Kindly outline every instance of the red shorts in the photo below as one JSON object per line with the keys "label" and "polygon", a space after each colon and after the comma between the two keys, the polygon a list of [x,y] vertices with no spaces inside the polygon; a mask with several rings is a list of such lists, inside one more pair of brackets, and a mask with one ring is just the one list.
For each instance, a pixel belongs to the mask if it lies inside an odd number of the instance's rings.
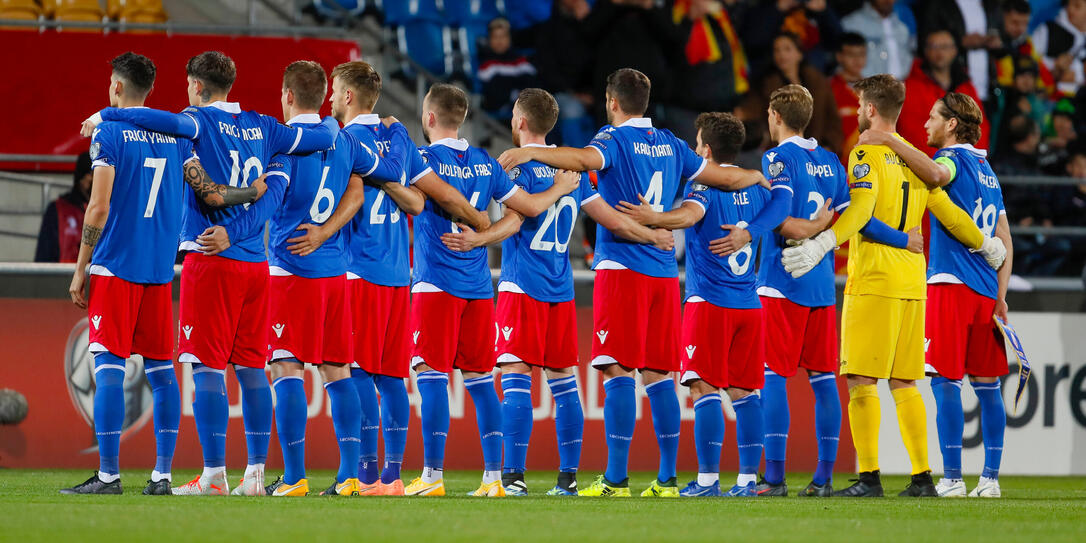
{"label": "red shorts", "polygon": [[304,363],[317,364],[325,363],[348,364],[352,362],[351,314],[348,310],[350,299],[345,275],[322,278],[308,278],[291,275],[287,276],[271,276],[270,281],[270,300],[271,332],[269,336],[272,360],[292,358]]}
{"label": "red shorts", "polygon": [[679,382],[685,385],[698,378],[717,388],[731,387],[752,390],[764,388],[764,313],[762,308],[748,309],[723,308],[708,302],[687,302],[685,306],[682,324],[682,371]]}
{"label": "red shorts", "polygon": [[1009,372],[1004,340],[993,319],[996,300],[980,295],[964,284],[931,284],[927,290],[928,297],[926,309],[926,335],[928,343],[926,351],[927,373],[938,374],[949,379],[962,379],[964,375],[983,377],[1001,377]]}
{"label": "red shorts", "polygon": [[372,374],[401,378],[408,378],[411,355],[408,326],[410,313],[410,294],[408,286],[394,287],[377,285],[360,278],[346,281],[351,294],[352,317],[354,332],[354,361],[359,367]]}
{"label": "red shorts", "polygon": [[556,369],[573,367],[578,364],[576,314],[576,307],[574,301],[550,303],[536,300],[524,293],[499,292],[497,298],[496,321],[497,333],[496,352],[499,364],[519,361],[535,366]]}
{"label": "red shorts", "polygon": [[839,365],[839,355],[836,306],[816,307],[802,306],[784,298],[761,296],[760,300],[765,312],[766,366],[777,375],[787,378],[796,374],[799,367],[814,372],[835,372]]}
{"label": "red shorts", "polygon": [[174,347],[172,296],[171,284],[138,284],[113,276],[91,275],[88,305],[90,351],[94,353],[107,351],[126,360],[133,352],[154,360],[172,360]]}
{"label": "red shorts", "polygon": [[494,338],[490,331],[494,329],[494,307],[492,299],[463,299],[445,292],[423,292],[414,294],[411,305],[411,329],[413,345],[411,367],[425,363],[434,370],[447,373],[455,369],[467,372],[490,373],[495,367]]}
{"label": "red shorts", "polygon": [[217,256],[206,256],[197,252],[189,252],[185,258],[181,276],[179,362],[198,362],[214,369],[225,369],[228,363],[263,369],[268,359],[269,307],[268,298],[269,272],[267,262],[244,262]]}
{"label": "red shorts", "polygon": [[629,369],[648,369],[667,372],[679,371],[679,336],[681,317],[678,278],[660,278],[648,276],[631,270],[599,270],[596,274],[593,297],[594,334],[591,352],[593,366],[605,366],[616,363]]}

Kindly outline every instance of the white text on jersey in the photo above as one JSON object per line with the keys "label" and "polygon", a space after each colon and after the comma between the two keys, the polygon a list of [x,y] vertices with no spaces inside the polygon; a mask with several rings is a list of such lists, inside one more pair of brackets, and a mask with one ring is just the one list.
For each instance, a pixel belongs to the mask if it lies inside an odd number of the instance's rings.
{"label": "white text on jersey", "polygon": [[229,135],[235,138],[240,138],[247,141],[250,140],[262,140],[263,138],[262,130],[258,127],[245,128],[241,128],[235,125],[223,122],[219,122],[219,128],[221,133]]}
{"label": "white text on jersey", "polygon": [[653,157],[669,157],[674,155],[671,145],[665,144],[651,145],[640,142],[633,142],[632,145],[635,153]]}
{"label": "white text on jersey", "polygon": [[159,133],[142,130],[122,130],[122,134],[124,143],[132,141],[147,143],[167,143],[171,144],[176,143],[176,139],[171,136]]}

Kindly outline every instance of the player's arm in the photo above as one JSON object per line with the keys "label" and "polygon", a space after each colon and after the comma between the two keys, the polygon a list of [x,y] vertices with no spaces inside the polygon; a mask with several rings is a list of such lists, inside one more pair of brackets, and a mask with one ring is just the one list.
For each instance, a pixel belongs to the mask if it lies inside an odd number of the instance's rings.
{"label": "player's arm", "polygon": [[654,210],[650,202],[639,194],[640,203],[636,205],[621,200],[616,208],[638,223],[643,225],[672,230],[689,228],[698,222],[705,214],[705,206],[688,198],[678,208],[665,212]]}
{"label": "player's arm", "polygon": [[[354,172],[363,175],[369,182],[380,185],[386,183],[400,183],[405,176],[404,169],[404,159],[406,148],[402,145],[393,145],[385,156],[381,157],[362,142],[358,142],[359,147],[355,149],[354,159],[355,157]],[[395,138],[398,133],[402,133],[401,138],[405,138],[408,134],[402,124],[397,123],[390,126]]]}
{"label": "player's arm", "polygon": [[563,196],[577,189],[580,183],[581,175],[577,172],[569,170],[560,170],[555,173],[553,186],[541,192],[533,194],[523,190],[518,190],[516,185],[512,185],[514,189],[501,203],[522,215],[529,217],[535,217],[544,212],[559,199]]}
{"label": "player's arm", "polygon": [[267,190],[264,196],[251,206],[244,212],[239,214],[223,225],[215,225],[208,228],[196,238],[200,251],[209,256],[220,254],[231,246],[232,242],[253,236],[259,231],[281,206],[289,181],[289,176],[285,171],[273,170],[262,175],[267,185]]}
{"label": "player's arm", "polygon": [[329,238],[341,229],[353,218],[364,203],[364,181],[358,173],[352,173],[344,193],[341,197],[332,215],[323,224],[303,223],[294,232],[305,232],[288,239],[287,249],[294,255],[305,256],[315,251]]}
{"label": "player's arm", "polygon": [[603,153],[597,148],[590,146],[585,148],[567,147],[557,147],[553,148],[539,147],[525,147],[509,149],[502,153],[497,159],[502,168],[507,171],[515,167],[533,160],[546,164],[554,168],[579,172],[594,170],[602,170],[607,165]]}
{"label": "player's arm", "polygon": [[338,121],[331,117],[325,117],[319,125],[312,127],[293,127],[282,124],[272,117],[263,114],[262,118],[266,130],[269,135],[270,151],[274,154],[305,154],[332,148],[340,128]]}
{"label": "player's arm", "polygon": [[518,232],[524,220],[523,216],[511,209],[506,208],[503,217],[483,232],[476,232],[466,225],[458,224],[459,232],[446,233],[442,235],[441,240],[444,245],[451,250],[459,252],[466,252],[479,247],[493,245],[500,243]]}
{"label": "player's arm", "polygon": [[688,179],[696,180],[700,183],[726,191],[737,191],[758,184],[769,188],[769,184],[760,171],[733,167],[726,168],[710,162],[706,161],[705,167]]}
{"label": "player's arm", "polygon": [[873,216],[871,220],[859,231],[865,238],[882,244],[916,253],[923,253],[923,237],[920,231],[920,227],[914,227],[906,233],[891,227]]}
{"label": "player's arm", "polygon": [[997,301],[994,313],[1006,322],[1007,318],[1008,307],[1006,301],[1006,295],[1013,265],[1013,245],[1009,227],[1009,223],[1006,214],[1000,214],[994,234],[996,238],[1002,242],[1006,251],[1006,258],[997,273],[998,283]]}
{"label": "player's arm", "polygon": [[466,223],[478,231],[485,230],[490,227],[490,221],[488,216],[485,212],[475,209],[461,193],[443,180],[431,170],[415,182],[413,186],[422,192],[425,196],[433,201],[453,217],[454,221]]}
{"label": "player's arm", "polygon": [[381,188],[396,204],[402,211],[411,215],[415,216],[421,213],[425,207],[426,195],[422,191],[412,186],[405,186],[398,183],[384,183]]}
{"label": "player's arm", "polygon": [[783,237],[790,240],[803,240],[814,236],[826,229],[832,224],[834,215],[831,209],[832,202],[832,198],[826,201],[813,219],[804,219],[796,217],[787,217],[778,228],[777,232]]}
{"label": "player's arm", "polygon": [[175,113],[149,108],[122,108],[108,107],[96,113],[83,122],[81,132],[84,136],[90,136],[96,126],[105,121],[121,121],[130,123],[152,131],[188,139],[196,139],[199,135],[199,125],[194,116],[185,112]]}
{"label": "player's arm", "polygon": [[263,178],[259,178],[248,187],[235,187],[214,182],[203,167],[199,159],[195,156],[184,162],[184,178],[186,182],[193,190],[197,197],[209,207],[216,208],[255,202],[263,195],[267,188]]}
{"label": "player's arm", "polygon": [[992,268],[998,270],[1006,257],[1006,249],[1002,241],[996,238],[988,238],[979,229],[974,222],[973,218],[961,208],[957,206],[941,188],[930,189],[927,201],[927,207],[941,224],[950,232],[953,237],[967,247],[981,254]]}
{"label": "player's arm", "polygon": [[99,165],[93,168],[93,179],[90,198],[84,214],[82,236],[74,274],[69,289],[69,293],[74,304],[81,309],[87,309],[87,301],[84,293],[86,281],[86,273],[95,247],[101,235],[109,214],[111,197],[115,175],[115,167],[106,165]]}
{"label": "player's arm", "polygon": [[860,134],[858,145],[884,145],[888,147],[903,159],[909,169],[922,181],[931,188],[941,187],[950,183],[955,177],[955,167],[951,159],[933,160],[923,152],[910,145],[902,139],[886,132],[869,129]]}
{"label": "player's arm", "polygon": [[597,197],[581,204],[581,208],[596,222],[620,238],[638,243],[653,245],[662,250],[670,250],[674,248],[674,237],[670,230],[664,229],[652,229],[642,225],[626,214],[617,211],[606,203],[602,197]]}

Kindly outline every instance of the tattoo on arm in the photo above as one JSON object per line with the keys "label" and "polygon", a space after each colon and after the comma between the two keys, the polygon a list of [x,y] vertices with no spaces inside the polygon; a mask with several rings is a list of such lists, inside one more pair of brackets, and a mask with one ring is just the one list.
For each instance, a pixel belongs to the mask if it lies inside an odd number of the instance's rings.
{"label": "tattoo on arm", "polygon": [[82,234],[82,243],[92,248],[95,247],[101,235],[103,228],[89,224],[84,224]]}
{"label": "tattoo on arm", "polygon": [[193,190],[198,198],[210,207],[223,207],[252,202],[257,196],[256,187],[233,187],[216,183],[212,180],[202,166],[198,159],[194,159],[184,165],[184,174],[185,180]]}

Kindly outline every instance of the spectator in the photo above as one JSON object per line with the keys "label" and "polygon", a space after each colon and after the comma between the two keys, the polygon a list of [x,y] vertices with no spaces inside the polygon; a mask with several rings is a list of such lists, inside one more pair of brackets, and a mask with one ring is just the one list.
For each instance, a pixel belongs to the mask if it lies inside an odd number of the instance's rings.
{"label": "spectator", "polygon": [[887,72],[902,80],[907,75],[912,63],[915,46],[915,37],[901,19],[895,10],[895,0],[868,0],[861,8],[842,19],[843,30],[861,35],[867,42],[867,61],[862,76],[866,77]]}
{"label": "spectator", "polygon": [[840,22],[832,9],[827,6],[827,0],[761,0],[761,3],[749,9],[741,19],[741,39],[750,63],[752,80],[760,80],[772,67],[773,37],[782,32],[790,32],[798,37],[801,51],[811,66],[823,74],[830,62],[831,52],[835,51],[841,30]]}
{"label": "spectator", "polygon": [[834,152],[840,152],[842,141],[842,125],[829,81],[816,69],[805,62],[799,38],[789,33],[781,33],[772,41],[773,49],[773,65],[771,69],[761,81],[746,97],[740,111],[744,120],[758,120],[763,133],[768,132],[766,116],[770,96],[773,91],[787,84],[798,84],[808,88],[814,99],[814,107],[812,117],[806,131],[806,136],[816,138],[822,146]]}
{"label": "spectator", "polygon": [[[933,156],[936,150],[926,145],[927,135],[924,126],[928,118],[931,106],[948,92],[958,92],[968,95],[980,104],[977,92],[967,76],[961,63],[956,61],[958,48],[951,33],[946,30],[937,30],[926,36],[923,42],[922,58],[916,59],[909,75],[905,80],[906,94],[904,105],[899,120],[898,127],[900,135],[928,154]],[[981,126],[982,133],[976,147],[984,149],[988,148],[989,134],[989,124],[986,120]]]}
{"label": "spectator", "polygon": [[90,154],[84,151],[77,158],[74,172],[72,189],[62,195],[47,206],[42,219],[35,254],[35,262],[61,262],[72,263],[76,262],[81,242],[84,212],[90,196],[93,176]]}
{"label": "spectator", "polygon": [[1076,185],[1057,189],[1058,195],[1055,199],[1054,223],[1063,226],[1086,226],[1086,145],[1076,142],[1067,148],[1066,174],[1081,181]]}
{"label": "spectator", "polygon": [[1077,139],[1077,135],[1074,121],[1076,112],[1073,103],[1067,99],[1062,99],[1056,105],[1051,116],[1051,134],[1045,139],[1038,152],[1038,163],[1041,171],[1047,175],[1059,176],[1066,174],[1066,163],[1068,156],[1068,150]]}
{"label": "spectator", "polygon": [[1057,86],[1057,92],[1067,95],[1073,95],[1086,81],[1083,70],[1083,63],[1086,58],[1086,0],[1063,0],[1063,6],[1055,20],[1044,23],[1035,29],[1032,36],[1033,44],[1042,56],[1044,64],[1051,71]]}
{"label": "spectator", "polygon": [[996,85],[1000,87],[1016,86],[1013,80],[1018,74],[1019,59],[1028,58],[1038,65],[1036,85],[1050,94],[1054,91],[1052,74],[1042,62],[1042,56],[1036,48],[1030,35],[1027,31],[1032,8],[1028,0],[1008,0],[1004,5],[1000,35],[1002,46],[999,50],[993,51],[996,74]]}
{"label": "spectator", "polygon": [[487,45],[479,50],[479,68],[477,76],[482,86],[482,109],[495,118],[506,120],[512,119],[512,107],[521,90],[531,87],[537,86],[536,69],[525,56],[514,51],[512,47],[511,30],[509,22],[503,18],[496,18],[488,24]]}
{"label": "spectator", "polygon": [[853,84],[861,78],[868,58],[867,42],[862,35],[846,31],[842,36],[836,56],[838,70],[831,78],[830,82],[842,126],[843,142],[838,152],[842,161],[847,161],[847,155],[856,144],[859,135],[857,114],[859,106],[857,93],[853,90]]}
{"label": "spectator", "polygon": [[593,101],[591,76],[593,56],[587,52],[592,51],[584,35],[583,22],[592,9],[586,0],[557,0],[552,17],[538,28],[535,44],[536,54],[534,59],[543,87],[554,95],[560,107],[558,129],[562,145],[585,146],[596,132],[590,112]]}
{"label": "spectator", "polygon": [[938,30],[946,30],[950,32],[961,49],[966,52],[966,70],[978,97],[987,101],[992,83],[990,75],[990,50],[1001,50],[1000,27],[1002,23],[999,7],[999,0],[925,0],[917,5],[917,13],[923,14],[920,25],[921,35],[928,35]]}

